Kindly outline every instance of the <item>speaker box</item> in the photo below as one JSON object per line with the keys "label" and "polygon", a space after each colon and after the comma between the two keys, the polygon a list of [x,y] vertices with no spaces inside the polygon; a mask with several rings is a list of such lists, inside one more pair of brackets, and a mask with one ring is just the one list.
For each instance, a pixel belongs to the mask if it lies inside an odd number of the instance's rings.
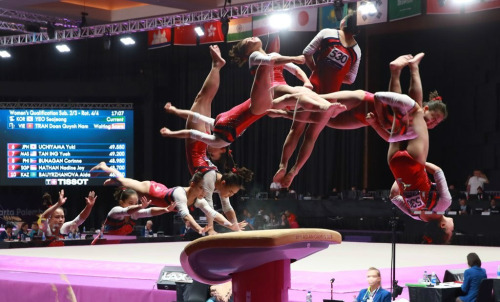
{"label": "speaker box", "polygon": [[159,277],[157,281],[157,288],[164,290],[176,290],[176,283],[179,282],[187,283],[189,284],[193,282],[193,279],[186,274],[180,266],[165,266],[160,273]]}
{"label": "speaker box", "polygon": [[464,273],[465,269],[452,269],[444,271],[446,272],[443,278],[443,282],[451,282],[458,281],[463,282],[464,278]]}

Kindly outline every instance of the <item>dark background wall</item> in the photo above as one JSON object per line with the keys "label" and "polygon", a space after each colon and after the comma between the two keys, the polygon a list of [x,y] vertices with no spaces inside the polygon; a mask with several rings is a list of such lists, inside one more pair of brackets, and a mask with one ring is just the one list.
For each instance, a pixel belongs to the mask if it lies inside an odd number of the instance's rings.
{"label": "dark background wall", "polygon": [[[132,47],[123,47],[115,36],[110,50],[104,50],[102,39],[92,39],[70,42],[71,53],[63,55],[57,53],[53,44],[11,48],[13,58],[0,61],[0,101],[65,102],[133,102],[135,110],[135,178],[156,180],[170,186],[187,184],[189,177],[185,162],[184,144],[183,140],[163,139],[158,133],[163,125],[177,130],[184,126],[184,120],[163,113],[163,106],[167,100],[182,108],[189,108],[210,69],[208,45],[193,47],[172,46],[155,50],[146,49],[146,33],[138,33],[134,35],[137,43]],[[500,134],[498,101],[500,97],[500,41],[497,30],[499,10],[468,15],[446,16],[422,16],[395,22],[365,27],[357,39],[363,52],[362,63],[356,83],[342,89],[387,90],[389,76],[388,63],[401,54],[425,52],[426,56],[420,64],[425,95],[436,88],[449,106],[449,119],[431,131],[429,160],[443,167],[449,181],[464,190],[467,177],[475,168],[482,169],[491,178],[487,190],[500,190]],[[387,145],[369,129],[345,131],[326,129],[319,138],[312,156],[291,187],[300,193],[325,194],[333,188],[346,189],[353,185],[373,189],[388,189],[393,180],[386,162]],[[267,190],[278,165],[282,146],[291,123],[285,120],[264,118],[250,127],[232,146],[237,163],[255,171],[255,182],[248,187],[247,194]],[[248,97],[252,82],[248,69],[226,64],[221,73],[221,85],[213,104],[213,115],[222,112],[243,101]],[[83,198],[89,189],[95,189],[100,197],[88,223],[99,225],[114,202],[109,188],[68,188],[68,215],[71,219],[84,205]],[[38,205],[43,192],[49,189],[55,198],[58,188],[34,187],[30,188],[0,187],[0,199],[3,207],[14,204],[20,207],[29,204]],[[285,33],[281,34],[281,54],[290,55],[299,54],[316,33]],[[225,58],[231,45],[220,43],[220,47]],[[408,75],[405,71],[402,81],[407,91]]]}

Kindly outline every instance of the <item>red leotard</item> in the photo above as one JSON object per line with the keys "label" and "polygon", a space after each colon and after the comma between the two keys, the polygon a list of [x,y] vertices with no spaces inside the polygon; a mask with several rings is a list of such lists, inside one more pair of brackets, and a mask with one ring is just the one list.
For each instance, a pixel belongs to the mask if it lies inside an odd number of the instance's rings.
{"label": "red leotard", "polygon": [[252,114],[250,110],[251,99],[249,99],[244,102],[223,113],[220,114],[216,117],[213,132],[216,136],[220,138],[229,143],[231,143],[238,137],[253,123],[265,115],[266,114],[256,115]]}
{"label": "red leotard", "polygon": [[[318,49],[319,53],[316,61],[316,65],[310,76],[310,80],[314,87],[314,91],[318,93],[327,93],[339,91],[344,80],[349,72],[353,73],[353,77],[355,78],[359,64],[361,53],[359,46],[347,47],[343,46],[339,38],[338,30],[326,29],[319,32],[318,34],[304,50],[304,54],[313,54]],[[352,71],[350,67],[354,67]],[[319,42],[319,47],[316,46]]]}
{"label": "red leotard", "polygon": [[[414,160],[408,152],[405,150],[403,151],[397,151],[392,157],[389,162],[389,166],[398,184],[401,193],[408,207],[411,211],[428,209],[426,210],[432,210],[436,204],[437,200],[436,195],[431,192],[432,184],[428,176],[424,165]],[[414,198],[419,194],[421,198]],[[405,189],[404,184],[409,185]],[[430,193],[432,196],[429,198]]]}
{"label": "red leotard", "polygon": [[180,187],[169,188],[171,189],[168,188],[164,185],[163,184],[152,181],[150,181],[150,185],[149,194],[152,199],[152,203],[150,204],[161,207],[166,207],[174,201],[172,197],[172,195],[175,189],[179,188]]}
{"label": "red leotard", "polygon": [[191,139],[187,139],[185,143],[186,155],[187,162],[189,171],[190,171],[191,175],[199,171],[200,172],[205,173],[211,170],[217,170],[217,167],[211,162],[206,153],[207,146],[205,143]]}

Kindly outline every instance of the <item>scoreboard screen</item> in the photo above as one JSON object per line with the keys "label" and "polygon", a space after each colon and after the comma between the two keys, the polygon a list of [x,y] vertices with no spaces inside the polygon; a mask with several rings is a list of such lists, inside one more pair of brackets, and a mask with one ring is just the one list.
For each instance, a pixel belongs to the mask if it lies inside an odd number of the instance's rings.
{"label": "scoreboard screen", "polygon": [[0,186],[36,186],[51,185],[60,186],[83,185],[102,185],[107,176],[103,175],[94,178],[90,178],[90,169],[97,164],[102,161],[115,168],[126,176],[133,174],[133,111],[130,104],[129,109],[69,108],[53,106],[49,108],[30,107],[25,105],[20,108],[0,109]]}

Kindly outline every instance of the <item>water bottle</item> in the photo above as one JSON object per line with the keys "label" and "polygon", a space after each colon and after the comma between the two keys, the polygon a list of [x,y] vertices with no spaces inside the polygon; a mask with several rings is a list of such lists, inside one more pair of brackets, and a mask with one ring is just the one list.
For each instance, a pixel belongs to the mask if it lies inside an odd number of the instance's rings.
{"label": "water bottle", "polygon": [[46,240],[46,236],[44,231],[42,234],[42,241],[45,241]]}
{"label": "water bottle", "polygon": [[81,239],[81,236],[79,231],[77,230],[75,237],[75,239]]}
{"label": "water bottle", "polygon": [[500,279],[500,264],[497,269],[497,279]]}
{"label": "water bottle", "polygon": [[431,280],[429,281],[431,281],[431,285],[435,286],[437,282],[436,276],[437,275],[433,272],[431,276]]}
{"label": "water bottle", "polygon": [[86,229],[84,225],[83,229],[83,233],[86,233]]}
{"label": "water bottle", "polygon": [[72,240],[73,239],[73,235],[72,232],[69,232],[68,237],[69,240]]}
{"label": "water bottle", "polygon": [[422,281],[422,283],[426,283],[429,282],[427,274],[427,271],[424,271]]}
{"label": "water bottle", "polygon": [[311,291],[308,291],[306,297],[306,302],[312,302],[312,295]]}

